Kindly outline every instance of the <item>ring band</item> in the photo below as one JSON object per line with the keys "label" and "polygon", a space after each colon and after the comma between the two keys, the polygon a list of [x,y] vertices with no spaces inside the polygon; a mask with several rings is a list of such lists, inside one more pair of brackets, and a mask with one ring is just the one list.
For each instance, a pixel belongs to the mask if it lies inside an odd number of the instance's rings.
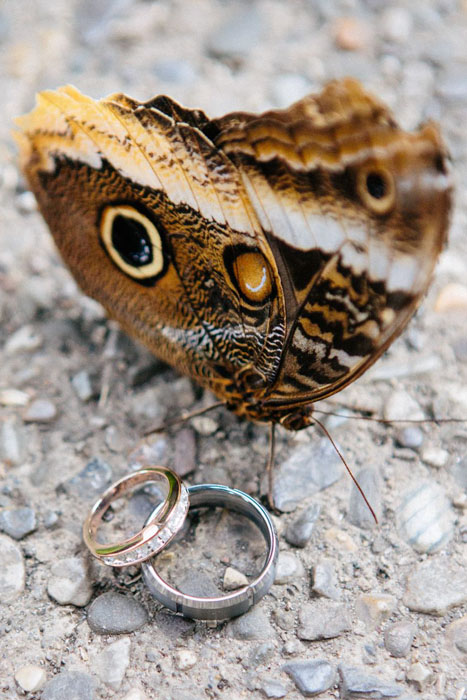
{"label": "ring band", "polygon": [[[164,548],[181,528],[187,515],[189,503],[187,489],[175,473],[163,467],[146,467],[119,480],[106,490],[92,508],[83,525],[83,537],[86,545],[93,555],[106,565],[117,567],[127,566],[139,563],[151,557]],[[167,481],[168,493],[165,500],[154,509],[141,530],[127,540],[113,544],[102,544],[97,542],[96,535],[99,524],[112,502],[142,483],[160,481],[161,477]]]}
{"label": "ring band", "polygon": [[243,614],[266,594],[274,581],[278,552],[278,540],[274,525],[268,512],[254,499],[241,491],[217,484],[202,484],[188,488],[190,509],[206,506],[222,506],[245,516],[258,526],[267,544],[268,554],[262,570],[258,577],[247,585],[225,596],[207,597],[190,596],[177,590],[160,577],[155,568],[154,558],[144,562],[142,568],[144,579],[152,595],[168,608],[189,618],[207,620],[222,620]]}

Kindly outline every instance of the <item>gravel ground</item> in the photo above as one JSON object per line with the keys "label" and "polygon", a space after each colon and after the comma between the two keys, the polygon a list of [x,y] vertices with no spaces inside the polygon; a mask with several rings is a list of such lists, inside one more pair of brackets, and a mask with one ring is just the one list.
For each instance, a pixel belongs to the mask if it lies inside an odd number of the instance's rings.
{"label": "gravel ground", "polygon": [[[95,97],[121,90],[140,100],[162,92],[215,116],[234,109],[262,110],[274,106],[285,106],[334,77],[351,74],[387,101],[406,129],[429,117],[440,122],[452,153],[458,187],[449,248],[443,253],[430,294],[411,326],[369,373],[326,405],[392,418],[467,416],[467,240],[465,235],[467,158],[467,3],[463,0],[381,2],[377,0],[252,0],[248,3],[213,0],[103,0],[31,1],[5,0],[0,7],[1,94],[0,147],[0,551],[0,697],[27,697],[47,700],[253,698],[412,698],[461,700],[467,698],[467,494],[467,424],[382,425],[344,417],[328,419],[328,425],[381,519],[375,528],[330,446],[312,429],[296,435],[278,431],[276,500],[283,513],[276,518],[281,547],[277,580],[268,595],[249,614],[217,626],[185,620],[168,613],[150,597],[136,569],[117,572],[89,561],[79,531],[88,507],[107,484],[141,464],[160,463],[175,467],[190,483],[221,482],[260,495],[267,452],[267,430],[244,423],[221,409],[145,441],[140,437],[150,424],[209,403],[212,398],[158,362],[124,336],[95,303],[83,297],[58,259],[44,225],[18,173],[10,133],[12,118],[32,107],[35,91],[69,82]],[[256,569],[263,549],[253,530],[238,517],[215,514],[192,521],[183,541],[162,557],[161,568],[182,586],[205,593]],[[144,498],[130,503],[135,514],[144,512]]]}

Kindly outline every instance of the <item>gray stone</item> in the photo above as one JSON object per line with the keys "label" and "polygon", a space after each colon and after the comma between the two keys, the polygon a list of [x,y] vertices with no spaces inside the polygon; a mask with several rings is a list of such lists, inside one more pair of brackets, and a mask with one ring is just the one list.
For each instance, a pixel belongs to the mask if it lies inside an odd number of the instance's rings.
{"label": "gray stone", "polygon": [[89,608],[88,613],[87,621],[92,630],[99,634],[121,634],[128,633],[140,628],[147,623],[148,619],[147,613],[143,606],[133,598],[113,592],[107,592],[95,599]]}
{"label": "gray stone", "polygon": [[42,691],[41,700],[79,700],[94,700],[95,682],[91,676],[83,672],[67,671],[63,671],[47,683]]}
{"label": "gray stone", "polygon": [[247,4],[239,9],[227,19],[223,25],[215,30],[210,37],[207,44],[207,48],[210,53],[215,56],[233,58],[238,60],[243,58],[248,52],[256,46],[264,30],[264,26],[261,14],[258,8],[253,4]]}
{"label": "gray stone", "polygon": [[427,481],[419,484],[407,493],[402,503],[397,509],[397,523],[401,537],[411,545],[416,551],[432,553],[440,549],[452,538],[454,531],[455,514],[451,507],[450,502],[442,487],[435,482]]}
{"label": "gray stone", "polygon": [[404,390],[395,390],[390,396],[384,406],[384,419],[390,421],[415,420],[423,420],[425,417],[421,408],[417,401]]}
{"label": "gray stone", "polygon": [[304,604],[299,611],[299,626],[297,632],[298,639],[309,641],[324,639],[330,639],[339,636],[345,632],[350,631],[351,627],[351,622],[346,607],[333,601],[323,599]]}
{"label": "gray stone", "polygon": [[[379,521],[382,513],[381,484],[380,476],[376,470],[370,468],[366,468],[361,470],[356,474],[356,478],[365,496],[373,509]],[[353,484],[350,494],[348,518],[351,523],[363,529],[370,529],[375,527],[376,523],[372,514],[355,484]]]}
{"label": "gray stone", "polygon": [[114,691],[118,690],[122,683],[130,661],[130,651],[131,643],[129,638],[122,638],[110,644],[101,652],[96,656],[94,668],[101,681]]}
{"label": "gray stone", "polygon": [[228,623],[228,633],[230,637],[242,640],[267,640],[272,639],[276,636],[266,613],[261,607],[255,607],[246,613]]}
{"label": "gray stone", "polygon": [[436,615],[443,615],[449,610],[467,602],[467,569],[446,558],[440,559],[429,559],[418,566],[409,576],[403,601],[405,605],[414,611]]}
{"label": "gray stone", "polygon": [[336,601],[340,599],[341,593],[338,587],[337,576],[333,564],[330,560],[323,559],[318,562],[312,568],[312,593],[318,596],[328,598]]}
{"label": "gray stone", "polygon": [[446,631],[446,637],[454,646],[457,651],[467,656],[467,615],[464,616],[454,621],[447,626]]}
{"label": "gray stone", "polygon": [[338,667],[341,680],[340,689],[344,698],[350,698],[354,697],[363,698],[370,698],[380,700],[387,698],[399,698],[402,692],[401,687],[395,684],[387,683],[373,676],[368,676],[364,670],[342,664]]}
{"label": "gray stone", "polygon": [[402,621],[389,625],[384,632],[384,643],[387,650],[393,657],[400,658],[407,656],[411,648],[416,631],[416,628],[414,624],[406,621]]}
{"label": "gray stone", "polygon": [[287,696],[288,690],[283,683],[278,680],[272,679],[265,679],[259,687],[259,688],[266,698],[279,699]]}
{"label": "gray stone", "polygon": [[177,434],[173,464],[174,471],[182,478],[196,469],[196,440],[194,431],[190,428],[182,428]]}
{"label": "gray stone", "polygon": [[467,491],[467,457],[465,456],[460,458],[451,466],[451,472],[459,485],[464,491]]}
{"label": "gray stone", "polygon": [[126,443],[124,436],[120,430],[114,425],[109,425],[105,431],[105,441],[108,448],[113,452],[117,453],[121,453],[125,449]]}
{"label": "gray stone", "polygon": [[327,690],[334,684],[336,677],[336,670],[328,661],[319,659],[291,662],[283,666],[283,670],[289,675],[302,694],[306,697],[317,695]]}
{"label": "gray stone", "polygon": [[336,482],[341,477],[342,464],[340,459],[327,437],[299,446],[284,463],[280,465],[275,474],[273,496],[275,507],[282,511],[294,511],[301,502],[312,495]]}
{"label": "gray stone", "polygon": [[275,644],[271,641],[266,641],[253,649],[248,656],[247,667],[252,667],[255,669],[259,666],[266,665],[274,654],[275,650]]}
{"label": "gray stone", "polygon": [[300,580],[304,573],[303,565],[296,555],[287,551],[283,551],[279,553],[274,582],[276,584],[285,584]]}
{"label": "gray stone", "polygon": [[399,445],[403,447],[414,449],[420,448],[423,443],[424,437],[423,431],[419,427],[413,426],[407,426],[396,431],[396,440]]}
{"label": "gray stone", "polygon": [[155,617],[155,626],[171,641],[187,637],[193,633],[195,629],[195,623],[194,621],[172,613],[163,611],[159,611]]}
{"label": "gray stone", "polygon": [[303,548],[310,541],[315,523],[320,513],[320,507],[317,503],[305,509],[298,517],[293,520],[287,528],[285,535],[285,539],[291,544],[297,547]]}
{"label": "gray stone", "polygon": [[87,402],[92,398],[95,392],[94,392],[89,374],[86,370],[82,370],[72,377],[71,382],[72,386],[80,400],[83,402]]}
{"label": "gray stone", "polygon": [[23,555],[21,549],[17,546],[15,542],[6,536],[0,535],[0,559],[1,563],[0,572],[0,605],[10,603],[18,597],[24,589],[25,581],[25,569]]}
{"label": "gray stone", "polygon": [[110,466],[98,457],[93,457],[88,463],[83,470],[67,481],[62,484],[63,490],[71,496],[77,496],[82,499],[90,500],[96,496],[100,495],[110,484],[112,477],[112,471]]}
{"label": "gray stone", "polygon": [[89,577],[87,562],[81,558],[77,557],[71,557],[59,561],[54,564],[51,569],[51,576],[48,583],[47,589],[48,595],[61,605],[71,604],[80,607],[87,605],[92,595],[93,590],[92,583]]}
{"label": "gray stone", "polygon": [[20,508],[6,508],[0,511],[0,530],[14,539],[19,540],[33,532],[37,529],[37,520],[34,510],[28,507],[22,507]]}
{"label": "gray stone", "polygon": [[183,593],[200,597],[206,597],[217,596],[221,594],[221,591],[207,573],[199,570],[191,570],[180,582],[177,588]]}
{"label": "gray stone", "polygon": [[411,34],[413,23],[412,17],[408,10],[402,7],[388,7],[382,14],[379,23],[380,30],[385,37],[392,41],[399,43],[404,43],[408,41]]}
{"label": "gray stone", "polygon": [[36,399],[31,403],[23,414],[23,418],[25,422],[31,422],[48,423],[53,421],[57,415],[57,410],[55,405],[48,399]]}

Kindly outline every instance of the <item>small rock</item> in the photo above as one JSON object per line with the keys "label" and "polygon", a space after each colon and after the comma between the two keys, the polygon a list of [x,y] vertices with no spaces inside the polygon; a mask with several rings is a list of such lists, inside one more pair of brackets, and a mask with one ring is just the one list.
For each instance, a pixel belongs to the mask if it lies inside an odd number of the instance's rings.
{"label": "small rock", "polygon": [[149,466],[156,464],[159,464],[165,459],[168,447],[167,440],[162,437],[157,437],[156,439],[151,441],[142,443],[132,450],[128,456],[128,460],[129,468],[134,471]]}
{"label": "small rock", "polygon": [[455,514],[451,507],[449,500],[441,486],[434,482],[427,481],[419,484],[412,490],[407,493],[402,503],[397,509],[397,521],[400,534],[416,551],[433,553],[441,548],[452,538],[454,531]]}
{"label": "small rock", "polygon": [[334,24],[334,37],[336,45],[341,49],[349,51],[356,51],[364,49],[368,44],[371,36],[369,28],[367,24],[361,20],[355,17],[339,17]]}
{"label": "small rock", "polygon": [[396,601],[394,597],[387,594],[372,595],[368,594],[364,594],[357,597],[355,603],[355,610],[357,615],[365,624],[369,630],[373,630],[380,626],[383,621],[387,619],[392,613],[396,605]]}
{"label": "small rock", "polygon": [[52,529],[58,524],[59,518],[59,513],[55,511],[47,511],[43,517],[43,524],[46,529]]}
{"label": "small rock", "polygon": [[177,434],[173,464],[174,471],[182,478],[195,470],[196,466],[196,440],[194,431],[190,428],[182,428]]}
{"label": "small rock", "polygon": [[94,497],[100,495],[110,484],[112,477],[112,471],[109,465],[99,458],[95,457],[89,461],[83,470],[67,481],[63,483],[62,487],[69,496],[77,496],[83,499],[90,500]]}
{"label": "small rock", "polygon": [[72,377],[71,382],[72,386],[80,400],[83,402],[89,401],[94,395],[94,391],[92,387],[91,380],[89,374],[86,370],[82,370]]}
{"label": "small rock", "polygon": [[241,640],[267,640],[275,637],[274,631],[271,625],[268,617],[266,613],[262,608],[257,607],[252,609],[243,615],[235,619],[228,623],[228,633],[230,637]]}
{"label": "small rock", "polygon": [[279,554],[275,576],[274,583],[279,585],[288,583],[299,580],[303,576],[304,572],[303,564],[301,562],[293,553],[286,551],[279,552]]}
{"label": "small rock", "polygon": [[422,461],[429,465],[437,469],[440,469],[445,466],[449,458],[449,453],[447,450],[437,447],[426,447],[421,453],[421,457]]}
{"label": "small rock", "polygon": [[206,437],[212,435],[217,431],[219,426],[215,419],[209,416],[197,416],[191,420],[193,426],[198,434]]}
{"label": "small rock", "polygon": [[386,649],[393,657],[400,658],[407,656],[410,650],[416,631],[415,625],[409,622],[403,621],[388,626],[385,630],[384,635],[384,641]]}
{"label": "small rock", "polygon": [[297,687],[303,695],[308,696],[317,695],[327,690],[334,684],[336,676],[335,668],[326,660],[316,659],[303,661],[291,662],[283,666],[283,670],[289,675]]}
{"label": "small rock", "polygon": [[113,452],[119,454],[123,452],[125,448],[126,442],[121,430],[120,432],[115,425],[109,425],[105,431],[105,441],[108,448]]}
{"label": "small rock", "polygon": [[131,643],[129,638],[122,638],[110,644],[94,658],[95,670],[101,681],[114,691],[118,690],[122,683],[130,661],[130,651]]}
{"label": "small rock", "polygon": [[402,692],[401,687],[394,684],[389,684],[373,676],[368,676],[364,671],[357,668],[342,664],[338,666],[341,679],[341,689],[344,698],[352,697],[385,699],[386,698],[399,698]]}
{"label": "small rock", "polygon": [[0,391],[0,404],[4,406],[26,406],[29,402],[30,398],[29,394],[19,390],[13,389],[4,389]]}
{"label": "small rock", "polygon": [[25,581],[25,569],[23,556],[20,548],[8,537],[0,535],[0,559],[1,563],[0,574],[0,604],[7,604],[13,601],[21,594],[24,589]]}
{"label": "small rock", "polygon": [[80,607],[87,605],[92,595],[93,589],[91,581],[89,577],[88,567],[86,561],[78,557],[70,557],[57,562],[52,566],[51,573],[47,588],[48,595],[61,605],[66,605],[71,604]]}
{"label": "small rock", "polygon": [[337,585],[337,576],[332,562],[328,560],[322,559],[312,568],[312,593],[318,596],[328,598],[336,601],[340,599],[341,593]]}
{"label": "small rock", "polygon": [[88,611],[87,621],[92,630],[99,634],[121,634],[128,633],[140,628],[147,623],[148,619],[147,613],[143,606],[134,599],[128,596],[112,592],[108,592],[101,595],[93,601]]}
{"label": "small rock", "polygon": [[23,420],[26,422],[35,422],[48,423],[54,420],[57,415],[57,410],[55,405],[50,401],[46,399],[36,399],[27,408],[23,415]]}
{"label": "small rock", "polygon": [[5,508],[0,511],[0,530],[14,539],[19,540],[37,530],[37,520],[34,510],[28,507],[22,507],[20,508]]}
{"label": "small rock", "polygon": [[383,11],[379,24],[383,35],[390,40],[399,43],[404,43],[408,41],[411,35],[413,23],[412,17],[408,11],[402,7],[389,7]]}
{"label": "small rock", "polygon": [[47,678],[45,670],[42,667],[34,665],[26,665],[18,670],[15,675],[15,680],[22,689],[27,692],[34,692],[40,690],[45,685]]}
{"label": "small rock", "polygon": [[467,288],[465,285],[458,283],[449,283],[441,290],[435,302],[434,309],[440,313],[444,313],[455,310],[467,310]]}
{"label": "small rock", "polygon": [[298,639],[309,641],[324,639],[329,639],[337,637],[351,629],[351,624],[349,616],[345,606],[329,600],[318,600],[312,603],[305,603],[301,608],[299,612],[299,626],[297,632]]}
{"label": "small rock", "polygon": [[20,464],[24,456],[25,448],[25,441],[21,430],[13,417],[4,421],[0,427],[0,459],[7,464],[12,466]]}
{"label": "small rock", "polygon": [[273,611],[274,617],[276,623],[282,630],[287,631],[294,629],[295,625],[295,617],[294,613],[290,610],[285,610],[278,608]]}
{"label": "small rock", "polygon": [[30,325],[25,325],[20,328],[9,337],[4,346],[5,353],[9,355],[14,355],[19,352],[26,351],[31,352],[39,348],[43,341],[42,337],[35,332],[34,328]]}
{"label": "small rock", "polygon": [[227,19],[223,25],[215,30],[210,37],[207,44],[208,52],[213,56],[234,58],[238,60],[243,58],[247,54],[257,45],[263,33],[264,29],[263,19],[257,6],[247,4],[239,9]]}
{"label": "small rock", "polygon": [[408,608],[414,611],[436,615],[443,615],[449,610],[467,602],[467,568],[460,566],[456,566],[450,559],[441,558],[439,559],[430,559],[422,563],[409,576],[403,601]]}
{"label": "small rock", "polygon": [[[371,505],[379,521],[381,517],[382,511],[382,506],[380,482],[380,477],[376,470],[369,468],[365,468],[356,473],[356,478],[368,501]],[[350,495],[348,517],[349,521],[353,524],[363,529],[370,529],[375,527],[376,523],[372,514],[355,484],[352,484]]]}
{"label": "small rock", "polygon": [[288,656],[295,656],[304,652],[304,645],[297,639],[292,639],[287,641],[284,646],[282,651],[283,655]]}
{"label": "small rock", "polygon": [[384,418],[389,421],[416,420],[423,420],[425,417],[420,405],[405,390],[396,390],[391,394],[384,407]]}
{"label": "small rock", "polygon": [[331,485],[340,478],[342,465],[339,457],[329,440],[323,438],[300,446],[279,466],[275,474],[273,496],[276,508],[284,512],[295,510],[302,501],[321,490]]}
{"label": "small rock", "polygon": [[399,445],[403,447],[415,449],[419,448],[423,443],[424,438],[423,431],[419,428],[415,426],[409,426],[407,427],[398,429],[396,433],[396,440]]}
{"label": "small rock", "polygon": [[197,664],[198,658],[196,654],[192,650],[182,649],[175,652],[175,664],[178,669],[183,671],[191,668]]}
{"label": "small rock", "polygon": [[433,674],[431,670],[419,662],[418,662],[411,665],[407,670],[406,677],[408,681],[414,683],[414,684],[419,692],[422,692],[433,678]]}
{"label": "small rock", "polygon": [[68,700],[94,700],[95,682],[91,676],[86,673],[71,671],[63,671],[48,682],[42,691],[41,700],[64,700],[65,697]]}
{"label": "small rock", "polygon": [[449,624],[446,629],[446,637],[455,647],[458,652],[467,655],[467,615],[465,615]]}
{"label": "small rock", "polygon": [[235,590],[244,586],[248,585],[248,580],[246,576],[232,567],[227,567],[224,574],[223,585],[223,589],[229,591]]}
{"label": "small rock", "polygon": [[287,528],[285,535],[285,539],[294,546],[302,548],[305,547],[311,538],[315,522],[319,516],[320,510],[319,504],[315,504],[308,508],[307,508],[296,518],[292,522]]}
{"label": "small rock", "polygon": [[273,679],[265,679],[259,687],[261,691],[265,696],[266,698],[277,699],[283,698],[287,695],[288,691],[284,684],[277,680]]}
{"label": "small rock", "polygon": [[262,666],[268,663],[275,652],[275,644],[271,641],[266,641],[253,649],[248,656],[248,660],[245,667],[257,669],[259,665]]}
{"label": "small rock", "polygon": [[353,552],[357,551],[358,547],[357,545],[350,535],[345,531],[333,526],[326,531],[325,534],[326,539],[335,547],[339,550],[342,550],[348,552]]}

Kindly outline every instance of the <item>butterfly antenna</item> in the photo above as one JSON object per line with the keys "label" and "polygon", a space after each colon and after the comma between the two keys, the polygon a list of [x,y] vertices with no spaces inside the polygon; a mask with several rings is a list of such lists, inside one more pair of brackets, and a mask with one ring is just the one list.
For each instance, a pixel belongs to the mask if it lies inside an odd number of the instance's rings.
{"label": "butterfly antenna", "polygon": [[467,419],[457,418],[444,418],[436,419],[438,418],[414,419],[386,419],[360,415],[347,415],[339,412],[327,411],[320,409],[314,409],[313,414],[318,413],[322,415],[350,418],[353,420],[359,420],[391,425],[397,423],[421,424],[428,423],[442,424],[447,423],[466,423]]}
{"label": "butterfly antenna", "polygon": [[143,433],[143,437],[156,433],[163,432],[167,429],[175,425],[181,424],[194,418],[209,412],[210,411],[225,405],[221,400],[208,406],[191,412],[185,413],[173,420],[154,426]]}
{"label": "butterfly antenna", "polygon": [[268,503],[271,510],[275,510],[274,499],[273,495],[274,477],[275,446],[275,433],[276,423],[270,423],[270,429],[269,452],[267,465],[268,487]]}
{"label": "butterfly antenna", "polygon": [[329,432],[322,422],[315,418],[314,413],[313,414],[313,420],[318,426],[331,443],[346,469],[372,515],[374,519],[376,524],[378,524],[378,520],[374,511],[362,489],[352,472],[346,461]]}

